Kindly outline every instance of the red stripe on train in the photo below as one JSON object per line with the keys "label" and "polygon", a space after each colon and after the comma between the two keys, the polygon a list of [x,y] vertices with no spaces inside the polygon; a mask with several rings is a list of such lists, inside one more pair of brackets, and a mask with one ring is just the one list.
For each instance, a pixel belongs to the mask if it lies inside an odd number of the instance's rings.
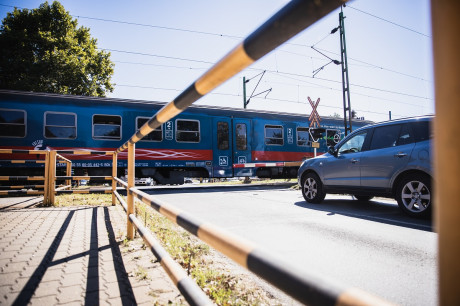
{"label": "red stripe on train", "polygon": [[[212,160],[213,154],[212,150],[190,150],[168,149],[136,149],[136,160],[192,160],[207,161]],[[50,149],[55,150],[78,151],[101,151],[101,155],[97,154],[86,155],[78,154],[62,154],[63,156],[72,160],[112,160],[112,155],[106,155],[102,152],[110,151],[114,151],[114,148],[86,148],[64,147],[50,147]],[[26,155],[28,154],[18,154],[22,156],[7,154],[1,154],[3,159],[36,159]],[[11,149],[34,150],[34,147],[10,147],[0,146],[0,148]],[[127,150],[118,154],[118,159],[122,160],[127,159]]]}
{"label": "red stripe on train", "polygon": [[306,158],[310,158],[314,156],[314,152],[292,152],[272,151],[252,151],[252,160],[256,162],[263,161],[300,161]]}

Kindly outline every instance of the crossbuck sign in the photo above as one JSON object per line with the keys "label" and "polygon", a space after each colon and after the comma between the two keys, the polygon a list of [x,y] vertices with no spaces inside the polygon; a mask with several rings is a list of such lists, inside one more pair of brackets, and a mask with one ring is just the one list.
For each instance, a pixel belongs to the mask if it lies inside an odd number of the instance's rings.
{"label": "crossbuck sign", "polygon": [[309,96],[308,99],[308,100],[310,104],[312,107],[312,111],[309,117],[310,125],[310,127],[320,127],[320,123],[321,119],[317,111],[317,108],[320,101],[320,98],[317,99],[316,103],[313,102]]}

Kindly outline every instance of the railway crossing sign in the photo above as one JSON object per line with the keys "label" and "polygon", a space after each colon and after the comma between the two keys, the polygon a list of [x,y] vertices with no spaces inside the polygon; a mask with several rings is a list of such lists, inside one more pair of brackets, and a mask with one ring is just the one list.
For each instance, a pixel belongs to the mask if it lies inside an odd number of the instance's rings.
{"label": "railway crossing sign", "polygon": [[312,107],[312,111],[309,117],[310,125],[310,127],[320,127],[320,124],[321,118],[318,113],[317,110],[318,105],[320,101],[320,98],[317,99],[316,103],[313,102],[309,96],[308,99],[308,100],[310,104]]}

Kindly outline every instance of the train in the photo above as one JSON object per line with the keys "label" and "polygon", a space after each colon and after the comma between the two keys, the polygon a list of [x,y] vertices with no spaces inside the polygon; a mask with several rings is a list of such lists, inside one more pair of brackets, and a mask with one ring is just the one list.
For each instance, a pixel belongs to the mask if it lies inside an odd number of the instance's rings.
{"label": "train", "polygon": [[[136,144],[135,177],[148,179],[153,184],[184,184],[184,178],[221,178],[244,177],[275,178],[295,178],[299,167],[289,163],[303,160],[325,152],[330,145],[334,145],[344,136],[343,119],[323,116],[320,127],[311,128],[308,115],[208,106],[192,105],[176,117],[164,123]],[[63,150],[114,151],[124,144],[133,134],[159,110],[167,104],[163,102],[42,93],[0,90],[0,149],[40,150]],[[86,155],[64,154],[72,163],[73,175],[103,176],[111,175],[112,157],[104,154],[90,154]],[[31,160],[43,158],[43,155],[20,156],[9,154],[0,154],[0,175],[43,175],[43,164],[30,163],[12,164],[9,160],[16,158]],[[117,164],[118,176],[125,176],[127,152],[119,153]],[[353,127],[357,128],[372,122],[364,120],[353,120]],[[64,171],[66,164],[57,164],[57,171]]]}

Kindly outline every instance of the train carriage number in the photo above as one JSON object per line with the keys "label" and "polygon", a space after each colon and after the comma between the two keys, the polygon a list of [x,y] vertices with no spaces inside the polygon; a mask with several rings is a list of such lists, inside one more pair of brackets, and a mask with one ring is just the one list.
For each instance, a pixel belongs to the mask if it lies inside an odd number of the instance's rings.
{"label": "train carriage number", "polygon": [[173,140],[173,122],[171,121],[167,121],[165,125],[165,139],[168,140]]}

